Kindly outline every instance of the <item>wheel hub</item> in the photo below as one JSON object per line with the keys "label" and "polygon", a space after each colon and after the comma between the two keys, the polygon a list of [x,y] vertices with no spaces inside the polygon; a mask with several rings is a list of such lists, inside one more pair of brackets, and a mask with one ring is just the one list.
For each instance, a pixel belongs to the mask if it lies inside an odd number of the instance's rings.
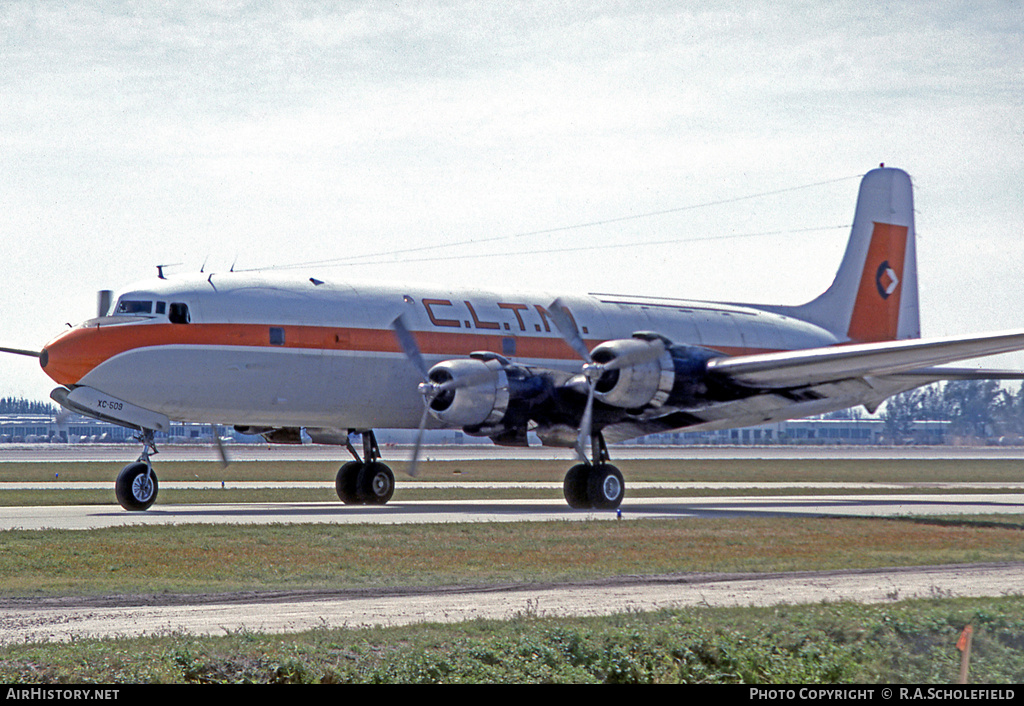
{"label": "wheel hub", "polygon": [[153,484],[148,473],[141,473],[132,481],[132,493],[136,500],[140,502],[145,502],[149,500],[153,492]]}
{"label": "wheel hub", "polygon": [[607,500],[612,500],[618,497],[621,490],[621,484],[617,477],[613,475],[609,475],[604,480],[602,484],[602,493]]}
{"label": "wheel hub", "polygon": [[372,485],[373,493],[379,497],[386,495],[390,487],[390,483],[386,474],[382,473],[378,473],[373,478]]}

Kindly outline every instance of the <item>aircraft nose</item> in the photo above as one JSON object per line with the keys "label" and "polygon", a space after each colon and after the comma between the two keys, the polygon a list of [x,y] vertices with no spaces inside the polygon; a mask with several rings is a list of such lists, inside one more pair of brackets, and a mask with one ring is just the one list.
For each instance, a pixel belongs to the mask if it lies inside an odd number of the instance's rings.
{"label": "aircraft nose", "polygon": [[43,347],[40,354],[40,364],[45,373],[56,382],[63,385],[75,384],[93,365],[91,352],[94,347],[90,330],[78,328],[65,331]]}

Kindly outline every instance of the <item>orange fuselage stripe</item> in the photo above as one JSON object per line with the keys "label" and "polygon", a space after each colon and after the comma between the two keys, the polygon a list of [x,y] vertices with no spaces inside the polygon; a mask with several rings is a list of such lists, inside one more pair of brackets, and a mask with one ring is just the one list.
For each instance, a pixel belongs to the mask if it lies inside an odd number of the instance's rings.
{"label": "orange fuselage stripe", "polygon": [[[288,325],[275,327],[265,324],[168,324],[124,325],[76,328],[61,335],[46,346],[47,358],[45,372],[60,385],[74,385],[93,369],[117,355],[136,349],[165,346],[236,347],[277,348],[326,352],[335,351],[382,353],[402,353],[392,330],[384,329]],[[424,355],[464,356],[476,351],[503,351],[503,336],[494,334],[418,331],[414,334]],[[515,337],[515,359],[576,360],[576,355],[560,337]],[[283,329],[285,342],[279,346],[271,343],[270,328]],[[730,355],[763,352],[729,347],[715,347],[719,351]],[[590,349],[603,341],[587,341]]]}

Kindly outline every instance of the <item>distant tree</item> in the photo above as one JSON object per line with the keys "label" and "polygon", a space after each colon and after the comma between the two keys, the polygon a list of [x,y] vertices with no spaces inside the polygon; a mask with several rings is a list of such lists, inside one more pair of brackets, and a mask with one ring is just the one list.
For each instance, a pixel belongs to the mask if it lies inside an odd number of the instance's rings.
{"label": "distant tree", "polygon": [[951,412],[949,402],[943,385],[936,383],[919,389],[921,393],[917,419],[922,420],[951,420]]}
{"label": "distant tree", "polygon": [[864,418],[864,414],[861,408],[846,408],[821,415],[820,419],[831,420],[856,420]]}
{"label": "distant tree", "polygon": [[17,398],[8,396],[0,399],[0,414],[34,414],[53,415],[58,412],[58,407],[50,403],[29,400],[23,397]]}
{"label": "distant tree", "polygon": [[1024,437],[1024,382],[1015,392],[1004,388],[996,380],[963,380],[930,385],[894,396],[887,401],[882,411],[885,437],[892,443],[904,443],[912,437],[913,422],[927,420],[950,421],[949,434],[954,437],[984,439],[996,436],[1009,436]]}
{"label": "distant tree", "polygon": [[922,401],[926,393],[921,388],[891,396],[886,402],[882,413],[884,437],[892,444],[904,444],[911,440],[912,436],[913,422],[921,418]]}
{"label": "distant tree", "polygon": [[997,380],[963,380],[948,382],[942,390],[951,423],[951,434],[963,437],[986,438],[995,434],[995,414],[1001,399],[1001,389]]}
{"label": "distant tree", "polygon": [[1024,437],[1024,381],[1015,393],[1010,390],[1000,390],[994,415],[997,433],[1004,436],[1019,437]]}

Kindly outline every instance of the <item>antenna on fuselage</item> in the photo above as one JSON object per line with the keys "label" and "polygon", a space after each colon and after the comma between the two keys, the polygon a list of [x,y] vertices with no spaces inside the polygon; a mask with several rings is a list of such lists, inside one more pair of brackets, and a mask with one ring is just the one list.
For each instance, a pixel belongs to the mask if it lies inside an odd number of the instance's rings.
{"label": "antenna on fuselage", "polygon": [[162,280],[166,279],[164,272],[164,267],[171,267],[180,265],[182,263],[175,263],[171,264],[160,264],[156,265],[158,272],[158,278]]}

